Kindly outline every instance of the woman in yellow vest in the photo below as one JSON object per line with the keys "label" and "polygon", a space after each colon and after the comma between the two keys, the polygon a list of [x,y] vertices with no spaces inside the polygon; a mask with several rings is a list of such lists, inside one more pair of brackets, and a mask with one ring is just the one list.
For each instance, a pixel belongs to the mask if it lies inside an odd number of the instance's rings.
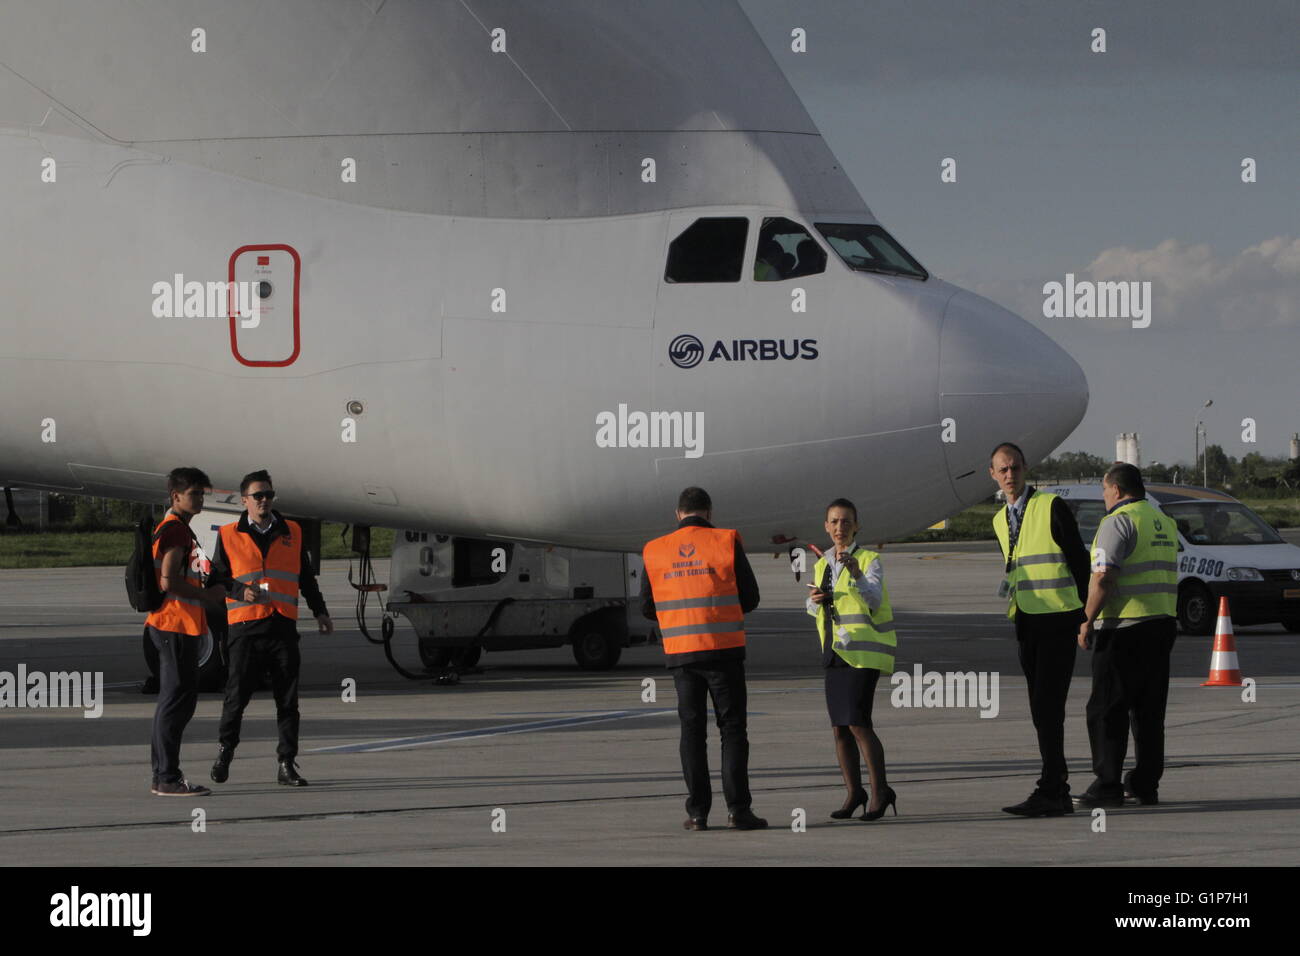
{"label": "woman in yellow vest", "polygon": [[[862,820],[876,820],[892,805],[896,814],[896,793],[887,783],[883,745],[873,729],[871,715],[873,694],[881,673],[893,673],[896,642],[892,614],[878,554],[855,544],[858,527],[856,507],[841,497],[828,505],[825,526],[834,547],[825,554],[813,547],[819,558],[813,572],[812,591],[807,602],[807,612],[817,618],[825,672],[825,688],[828,712],[833,728],[836,754],[848,793],[844,806],[830,814],[834,819],[849,819],[858,807],[867,804]],[[860,754],[866,759],[870,783],[870,802],[860,780]]]}

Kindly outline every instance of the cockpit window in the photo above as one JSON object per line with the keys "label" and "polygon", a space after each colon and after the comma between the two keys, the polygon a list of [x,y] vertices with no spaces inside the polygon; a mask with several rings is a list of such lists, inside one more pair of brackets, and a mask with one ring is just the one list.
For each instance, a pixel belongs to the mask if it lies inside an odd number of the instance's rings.
{"label": "cockpit window", "polygon": [[754,268],[754,280],[759,281],[775,281],[816,274],[824,272],[826,263],[826,253],[804,227],[793,221],[782,217],[764,218],[760,232]]}
{"label": "cockpit window", "polygon": [[884,230],[879,225],[830,223],[815,223],[817,229],[846,264],[853,270],[928,279],[928,272]]}
{"label": "cockpit window", "polygon": [[723,218],[699,218],[670,243],[664,281],[675,283],[738,282],[741,278],[749,219],[743,217]]}

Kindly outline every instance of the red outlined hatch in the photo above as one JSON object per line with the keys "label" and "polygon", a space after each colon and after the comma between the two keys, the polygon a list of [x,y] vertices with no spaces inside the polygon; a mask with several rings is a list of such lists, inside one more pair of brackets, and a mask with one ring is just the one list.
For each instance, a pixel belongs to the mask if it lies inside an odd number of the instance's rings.
{"label": "red outlined hatch", "polygon": [[[293,364],[300,352],[299,294],[301,263],[298,252],[288,244],[245,245],[235,250],[229,259],[230,303],[228,312],[232,353],[242,365],[257,367],[281,367]],[[250,283],[251,294],[240,294],[235,282]],[[241,311],[241,306],[252,306],[248,312]]]}

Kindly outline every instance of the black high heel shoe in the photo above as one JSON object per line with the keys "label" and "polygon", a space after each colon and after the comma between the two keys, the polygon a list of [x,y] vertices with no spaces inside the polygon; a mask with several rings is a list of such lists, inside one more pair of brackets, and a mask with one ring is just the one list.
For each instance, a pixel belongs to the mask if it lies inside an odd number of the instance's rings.
{"label": "black high heel shoe", "polygon": [[831,819],[847,819],[852,818],[855,810],[859,807],[864,807],[868,800],[868,796],[866,790],[862,790],[840,809],[830,813]]}
{"label": "black high heel shoe", "polygon": [[896,799],[896,793],[891,787],[885,786],[886,797],[880,808],[874,811],[865,811],[861,819],[865,821],[870,821],[878,819],[885,814],[886,809],[893,807],[894,815],[897,816]]}

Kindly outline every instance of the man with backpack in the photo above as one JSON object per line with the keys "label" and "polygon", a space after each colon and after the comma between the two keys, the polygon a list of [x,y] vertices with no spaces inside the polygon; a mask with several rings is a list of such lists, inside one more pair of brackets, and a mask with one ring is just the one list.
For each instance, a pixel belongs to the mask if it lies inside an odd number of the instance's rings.
{"label": "man with backpack", "polygon": [[159,695],[153,721],[151,747],[153,779],[151,791],[154,795],[190,797],[210,794],[209,788],[188,783],[178,766],[182,735],[195,710],[198,693],[198,642],[207,629],[205,607],[221,608],[226,593],[222,587],[202,588],[201,555],[189,523],[203,509],[205,490],[212,485],[207,475],[195,467],[180,467],[171,471],[166,482],[171,506],[152,534],[152,561],[161,602],[146,618],[147,632],[159,655]]}

